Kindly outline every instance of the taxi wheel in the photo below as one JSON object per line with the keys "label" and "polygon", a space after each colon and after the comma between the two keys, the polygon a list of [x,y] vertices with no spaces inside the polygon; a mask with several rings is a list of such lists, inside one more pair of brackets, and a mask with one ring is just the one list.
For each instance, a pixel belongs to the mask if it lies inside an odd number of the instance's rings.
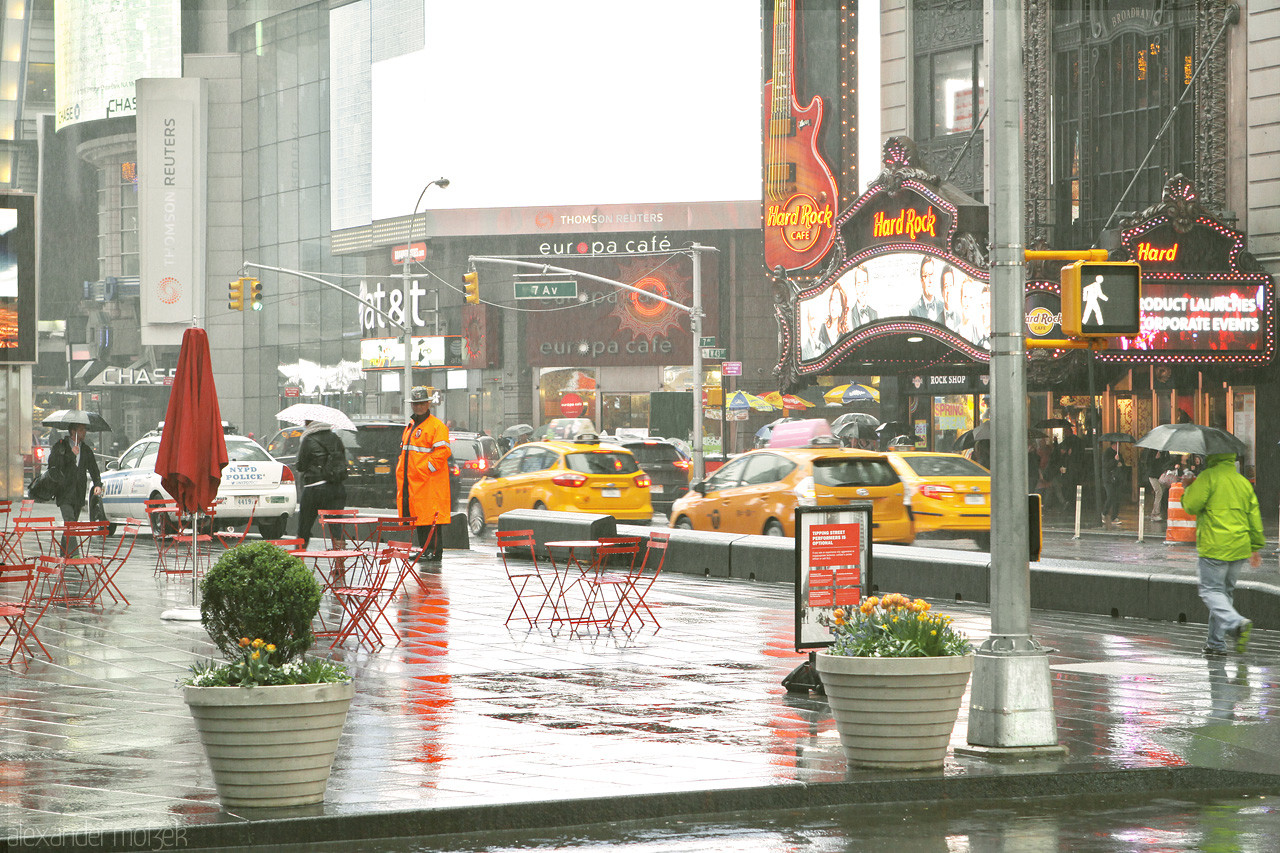
{"label": "taxi wheel", "polygon": [[470,534],[476,537],[482,536],[486,527],[484,514],[482,506],[479,501],[472,499],[468,506],[468,523]]}
{"label": "taxi wheel", "polygon": [[682,516],[677,519],[674,525],[675,529],[688,530],[693,530],[694,527],[690,519],[686,516]]}
{"label": "taxi wheel", "polygon": [[976,535],[974,540],[978,548],[983,551],[990,551],[991,545],[991,536],[989,532]]}
{"label": "taxi wheel", "polygon": [[785,532],[781,523],[774,519],[770,519],[766,524],[763,531],[763,535],[779,537],[785,536]]}

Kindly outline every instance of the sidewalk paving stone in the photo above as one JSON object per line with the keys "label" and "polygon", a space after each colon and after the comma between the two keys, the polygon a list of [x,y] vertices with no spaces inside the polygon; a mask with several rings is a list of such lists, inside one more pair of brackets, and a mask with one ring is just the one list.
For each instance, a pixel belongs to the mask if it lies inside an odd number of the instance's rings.
{"label": "sidewalk paving stone", "polygon": [[[909,775],[848,768],[825,699],[786,694],[780,680],[804,658],[792,649],[791,586],[665,573],[652,595],[663,628],[599,633],[502,625],[512,594],[491,545],[481,542],[464,552],[446,552],[442,568],[406,590],[391,613],[405,639],[376,653],[338,648],[334,656],[351,666],[357,687],[323,807],[255,815],[229,813],[219,808],[207,762],[177,685],[191,663],[216,654],[199,624],[163,622],[160,612],[190,599],[190,580],[153,578],[154,550],[143,539],[117,580],[133,602],[92,609],[50,609],[40,632],[53,657],[0,669],[0,837],[54,839],[61,834],[179,828],[190,846],[350,837],[456,831],[456,827],[550,826],[598,819],[827,802],[1034,796],[1096,790],[1262,787],[1280,790],[1280,740],[1268,726],[1279,692],[1273,667],[1280,636],[1259,629],[1245,655],[1209,660],[1200,655],[1204,626],[1033,611],[1033,634],[1050,652],[1058,732],[1068,756],[1008,763],[952,753],[942,771]],[[986,606],[937,602],[977,644],[991,630]],[[951,744],[965,746],[968,697]],[[1083,545],[1090,560],[1118,544]],[[1054,553],[1069,553],[1074,546],[1055,538]]]}

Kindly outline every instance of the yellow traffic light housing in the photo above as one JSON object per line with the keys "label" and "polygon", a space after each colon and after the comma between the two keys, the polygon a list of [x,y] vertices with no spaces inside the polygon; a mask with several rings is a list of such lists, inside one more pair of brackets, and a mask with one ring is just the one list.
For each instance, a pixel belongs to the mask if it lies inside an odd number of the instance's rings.
{"label": "yellow traffic light housing", "polygon": [[463,275],[464,285],[464,295],[465,303],[473,305],[479,304],[480,300],[478,290],[478,272],[472,271]]}
{"label": "yellow traffic light housing", "polygon": [[236,281],[229,283],[229,297],[228,305],[231,310],[244,311],[244,287],[245,279],[241,278]]}
{"label": "yellow traffic light housing", "polygon": [[1060,281],[1062,314],[1061,328],[1066,337],[1098,338],[1132,336],[1140,333],[1141,266],[1136,262],[1106,262],[1078,261],[1062,268]]}
{"label": "yellow traffic light housing", "polygon": [[250,304],[253,311],[262,311],[262,286],[260,281],[255,278],[248,279],[250,287]]}

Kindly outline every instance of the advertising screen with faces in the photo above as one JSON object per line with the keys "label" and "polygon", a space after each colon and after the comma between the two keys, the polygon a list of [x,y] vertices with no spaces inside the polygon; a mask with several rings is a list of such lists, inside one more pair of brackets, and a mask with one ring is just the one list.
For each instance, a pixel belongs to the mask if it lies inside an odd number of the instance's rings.
{"label": "advertising screen with faces", "polygon": [[870,258],[847,271],[829,287],[800,301],[801,335],[801,360],[810,360],[822,356],[842,338],[867,326],[891,319],[926,321],[957,335],[979,348],[990,349],[991,304],[989,283],[975,278],[964,270],[932,255],[916,252],[895,252]]}

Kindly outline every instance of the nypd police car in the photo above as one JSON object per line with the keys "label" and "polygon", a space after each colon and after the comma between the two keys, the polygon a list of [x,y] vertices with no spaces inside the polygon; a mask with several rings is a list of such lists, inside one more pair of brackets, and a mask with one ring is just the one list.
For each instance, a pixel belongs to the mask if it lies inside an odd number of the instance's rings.
{"label": "nypd police car", "polygon": [[[266,539],[282,538],[289,518],[298,508],[294,476],[287,465],[276,460],[251,438],[234,435],[225,435],[229,463],[224,469],[215,505],[216,523],[219,528],[245,524],[252,513],[257,531]],[[148,434],[129,447],[117,462],[109,463],[102,475],[104,509],[109,523],[118,524],[129,518],[147,519],[144,500],[169,498],[155,469],[160,443],[160,434]]]}

